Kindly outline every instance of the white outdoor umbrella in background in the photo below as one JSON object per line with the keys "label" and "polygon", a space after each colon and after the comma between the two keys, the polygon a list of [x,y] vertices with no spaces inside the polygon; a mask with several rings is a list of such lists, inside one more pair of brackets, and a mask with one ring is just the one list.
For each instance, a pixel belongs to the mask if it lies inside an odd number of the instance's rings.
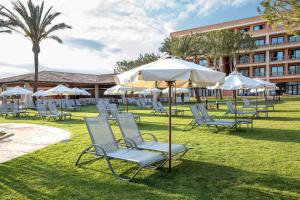
{"label": "white outdoor umbrella in background", "polygon": [[[75,100],[77,97],[78,96],[91,96],[91,94],[84,90],[76,87],[71,89],[73,93],[74,96],[75,94]],[[76,99],[75,101],[75,109],[77,109],[77,108]]]}
{"label": "white outdoor umbrella in background", "polygon": [[116,85],[112,87],[107,89],[104,93],[104,95],[124,95],[125,97],[126,105],[126,109],[128,113],[128,106],[127,93],[129,92],[133,92],[142,91],[146,89],[147,88],[141,87],[133,87],[118,85]]}
{"label": "white outdoor umbrella in background", "polygon": [[25,95],[32,94],[32,91],[22,88],[18,86],[11,88],[1,93],[1,96],[15,96],[13,95],[17,96],[18,112],[19,110],[19,99],[20,95]]}
{"label": "white outdoor umbrella in background", "polygon": [[32,94],[33,97],[41,97],[43,102],[43,97],[45,97],[49,95],[43,90],[39,90],[41,91],[37,91],[37,92]]}
{"label": "white outdoor umbrella in background", "polygon": [[61,101],[60,106],[61,112],[61,116],[60,116],[61,118],[63,114],[62,103],[62,97],[68,95],[74,95],[74,92],[69,88],[65,86],[60,84],[61,85],[57,85],[57,86],[46,91],[45,91],[48,95],[49,96],[60,96]]}
{"label": "white outdoor umbrella in background", "polygon": [[175,83],[179,87],[201,87],[212,86],[219,82],[223,83],[225,77],[224,73],[215,71],[206,67],[201,66],[197,64],[183,60],[175,58],[162,58],[156,61],[136,68],[118,75],[119,84],[124,85],[135,87],[157,88],[163,88],[168,87],[169,91],[169,120],[168,124],[169,134],[169,173],[171,170],[171,159],[172,151],[171,153],[172,118],[172,114],[171,110],[172,106],[171,93],[172,87]]}
{"label": "white outdoor umbrella in background", "polygon": [[266,95],[266,90],[274,90],[278,88],[275,83],[272,83],[268,81],[263,80],[258,78],[255,78],[253,79],[261,83],[262,85],[263,86],[259,88],[258,91],[263,91],[265,96],[265,100],[267,98]]}
{"label": "white outdoor umbrella in background", "polygon": [[[256,89],[262,86],[262,84],[261,83],[257,81],[242,75],[242,74],[236,71],[235,71],[230,74],[230,75],[226,77],[224,83],[222,84],[218,84],[217,86],[211,87],[209,88],[212,89],[233,90],[234,91],[235,107],[235,121],[237,121],[237,114],[236,112],[237,108],[237,104],[236,100],[237,96],[237,90],[246,89]],[[256,98],[257,100],[257,95]]]}

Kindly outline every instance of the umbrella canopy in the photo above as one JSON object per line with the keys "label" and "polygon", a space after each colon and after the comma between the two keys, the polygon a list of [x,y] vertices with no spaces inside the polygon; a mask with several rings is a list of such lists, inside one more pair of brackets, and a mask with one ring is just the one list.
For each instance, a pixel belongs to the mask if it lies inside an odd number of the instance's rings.
{"label": "umbrella canopy", "polygon": [[126,86],[118,85],[116,85],[112,87],[107,89],[104,93],[104,95],[123,95],[127,92],[129,92],[142,91],[146,89],[144,88],[138,88]]}
{"label": "umbrella canopy", "polygon": [[80,89],[76,87],[71,89],[74,95],[81,95],[86,96],[90,96],[92,95],[88,92],[82,89]]}
{"label": "umbrella canopy", "polygon": [[242,75],[241,73],[237,72],[232,72],[230,75],[225,78],[225,82],[222,84],[217,84],[216,86],[212,87],[209,88],[211,89],[215,89],[230,90],[249,89],[257,89],[263,86],[263,84],[257,81]]}
{"label": "umbrella canopy", "polygon": [[21,95],[25,95],[32,94],[32,91],[22,88],[18,86],[16,87],[14,87],[7,90],[1,93],[1,96],[6,96]]}
{"label": "umbrella canopy", "polygon": [[32,94],[32,96],[37,97],[44,97],[49,95],[44,91],[42,90],[39,91],[37,91],[37,92]]}
{"label": "umbrella canopy", "polygon": [[74,92],[72,91],[73,90],[63,85],[59,85],[46,91],[45,92],[49,95],[47,96],[62,95],[74,95]]}
{"label": "umbrella canopy", "polygon": [[171,170],[171,160],[172,150],[171,146],[172,130],[172,114],[171,110],[172,106],[171,93],[172,86],[176,83],[176,86],[181,87],[188,87],[195,86],[202,87],[215,85],[218,81],[219,82],[223,83],[225,77],[224,73],[215,71],[206,67],[201,66],[190,62],[179,59],[173,58],[163,58],[156,61],[136,68],[118,75],[117,76],[120,84],[129,86],[140,87],[152,88],[163,87],[161,88],[168,87],[169,91],[169,119],[168,123],[169,149],[169,173]]}
{"label": "umbrella canopy", "polygon": [[206,67],[201,66],[197,64],[183,60],[174,58],[163,58],[156,61],[136,68],[118,75],[117,76],[120,84],[130,86],[136,87],[157,88],[155,87],[165,88],[169,85],[165,82],[172,81],[176,81],[176,86],[180,88],[181,87],[201,87],[212,86],[216,84],[216,82],[223,82],[225,77],[225,73],[215,71]]}
{"label": "umbrella canopy", "polygon": [[[184,93],[185,94],[189,94],[190,92],[191,91],[187,88],[176,88],[176,94],[180,94]],[[164,94],[168,94],[168,88],[167,88],[163,90],[162,93]],[[174,93],[175,89],[174,87],[172,90],[172,93]]]}
{"label": "umbrella canopy", "polygon": [[276,89],[277,88],[275,83],[273,83],[257,78],[252,79],[254,80],[261,83],[262,84],[262,88],[267,89]]}
{"label": "umbrella canopy", "polygon": [[142,90],[144,91],[139,91],[135,92],[135,94],[148,95],[150,95],[154,93],[158,93],[162,91],[161,90],[157,88],[149,88],[151,89]]}

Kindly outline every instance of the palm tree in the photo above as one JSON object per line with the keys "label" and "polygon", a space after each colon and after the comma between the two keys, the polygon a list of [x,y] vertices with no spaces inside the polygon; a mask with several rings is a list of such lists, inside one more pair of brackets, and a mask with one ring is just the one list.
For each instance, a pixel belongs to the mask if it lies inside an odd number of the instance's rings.
{"label": "palm tree", "polygon": [[48,39],[52,39],[62,44],[62,39],[55,35],[52,34],[58,30],[67,29],[71,29],[72,27],[64,23],[60,23],[52,25],[53,21],[57,17],[62,13],[58,12],[52,12],[52,6],[44,13],[44,1],[39,5],[33,5],[32,0],[28,0],[27,7],[20,1],[12,2],[13,12],[3,6],[0,5],[3,9],[3,11],[0,10],[0,16],[6,17],[12,25],[8,27],[13,31],[21,34],[30,39],[32,43],[32,50],[34,54],[34,65],[35,69],[34,82],[34,92],[38,91],[37,90],[38,76],[39,65],[39,61],[38,57],[40,52],[40,44],[43,40]]}
{"label": "palm tree", "polygon": [[[9,20],[1,19],[0,17],[0,33],[11,33],[11,30],[9,30],[9,25],[10,27],[11,23]],[[1,11],[1,10],[4,8],[0,7],[0,13]]]}

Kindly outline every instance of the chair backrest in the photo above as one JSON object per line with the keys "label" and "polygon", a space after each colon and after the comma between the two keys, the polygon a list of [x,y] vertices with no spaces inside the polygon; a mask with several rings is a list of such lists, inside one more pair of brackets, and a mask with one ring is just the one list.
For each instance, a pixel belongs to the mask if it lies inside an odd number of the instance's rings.
{"label": "chair backrest", "polygon": [[142,107],[145,108],[146,106],[146,104],[143,99],[139,99],[140,102]]}
{"label": "chair backrest", "polygon": [[158,107],[157,102],[152,102],[152,106],[153,108],[156,112],[160,112],[162,110]]}
{"label": "chair backrest", "polygon": [[59,114],[57,110],[57,106],[56,108],[55,104],[51,103],[53,104],[48,104],[48,108],[51,114]]}
{"label": "chair backrest", "polygon": [[[115,138],[111,128],[108,121],[107,116],[102,115],[98,117],[85,117],[84,120],[86,124],[93,145],[98,145],[103,148],[106,152],[110,152],[115,150],[119,148],[118,144]],[[99,155],[103,155],[102,151],[96,146],[95,147],[96,153]]]}
{"label": "chair backrest", "polygon": [[116,117],[116,116],[119,112],[116,104],[109,104],[109,108],[112,116],[115,117]]}
{"label": "chair backrest", "polygon": [[47,112],[47,108],[45,104],[42,104],[40,103],[36,105],[37,110],[39,113],[43,112]]}
{"label": "chair backrest", "polygon": [[197,105],[195,104],[193,105],[189,105],[191,111],[194,117],[198,124],[202,124],[206,121],[205,120],[204,121],[200,114],[198,108],[197,110]]}
{"label": "chair backrest", "polygon": [[109,114],[105,105],[103,104],[96,104],[96,107],[99,113],[102,114],[108,115]]}
{"label": "chair backrest", "polygon": [[228,108],[229,112],[233,114],[234,112],[235,114],[235,109],[233,103],[229,100],[225,102]]}
{"label": "chair backrest", "polygon": [[16,103],[12,103],[11,105],[10,103],[10,110],[13,112],[18,112],[18,107]]}
{"label": "chair backrest", "polygon": [[79,99],[75,99],[76,105],[80,106],[81,105],[82,105]]}
{"label": "chair backrest", "polygon": [[245,97],[242,98],[242,99],[245,106],[251,106],[249,100]]}
{"label": "chair backrest", "polygon": [[197,106],[200,112],[201,112],[202,118],[206,121],[211,122],[209,121],[213,121],[213,120],[209,114],[204,104],[197,104]]}
{"label": "chair backrest", "polygon": [[[118,113],[117,115],[117,119],[121,132],[123,138],[132,140],[137,144],[139,144],[143,142],[144,141],[141,135],[138,127],[134,118],[134,115],[131,113]],[[126,139],[125,142],[127,143]]]}
{"label": "chair backrest", "polygon": [[157,103],[158,108],[162,111],[166,111],[165,110],[161,102],[159,100]]}

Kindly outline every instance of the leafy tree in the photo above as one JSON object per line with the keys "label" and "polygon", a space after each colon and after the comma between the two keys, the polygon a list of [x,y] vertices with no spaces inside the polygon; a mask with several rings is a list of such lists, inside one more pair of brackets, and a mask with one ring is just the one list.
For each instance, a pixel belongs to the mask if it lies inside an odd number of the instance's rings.
{"label": "leafy tree", "polygon": [[20,1],[12,2],[12,11],[0,5],[4,9],[0,12],[0,16],[4,16],[9,20],[12,25],[8,28],[13,31],[22,34],[32,42],[32,50],[34,54],[34,65],[35,69],[34,84],[34,92],[38,91],[37,90],[39,64],[38,56],[40,52],[40,44],[43,40],[48,39],[52,39],[62,44],[62,40],[57,35],[53,35],[54,32],[65,29],[71,29],[71,26],[67,25],[64,23],[53,24],[54,20],[62,13],[58,12],[52,12],[52,7],[44,11],[44,1],[39,5],[34,5],[32,1],[28,0],[27,7]]}
{"label": "leafy tree", "polygon": [[159,59],[160,57],[160,56],[153,53],[145,53],[144,55],[140,54],[138,58],[134,60],[128,60],[118,61],[114,69],[115,73],[121,73],[132,69],[148,63],[153,62]]}
{"label": "leafy tree", "polygon": [[299,0],[263,0],[258,8],[258,11],[263,14],[263,17],[271,24],[274,29],[278,26],[282,26],[290,33],[295,33],[295,29],[298,24],[299,26],[300,16],[300,4]]}

